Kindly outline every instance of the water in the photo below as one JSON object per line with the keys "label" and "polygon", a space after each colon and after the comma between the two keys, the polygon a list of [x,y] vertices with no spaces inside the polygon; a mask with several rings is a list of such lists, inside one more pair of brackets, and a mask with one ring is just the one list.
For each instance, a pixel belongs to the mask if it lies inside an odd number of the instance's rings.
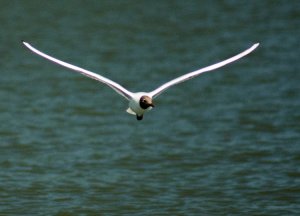
{"label": "water", "polygon": [[[164,1],[160,2],[140,1],[4,1],[0,1],[1,34],[0,125],[0,215],[298,215],[300,211],[300,142],[299,35],[299,1],[293,1]],[[257,42],[262,43],[258,50],[236,63],[170,89],[156,99],[156,107],[139,122],[132,116],[125,113],[127,102],[108,87],[45,61],[24,49],[19,42],[24,39],[44,51],[66,61],[99,73],[120,83],[131,91],[149,91],[175,77],[234,55]]]}

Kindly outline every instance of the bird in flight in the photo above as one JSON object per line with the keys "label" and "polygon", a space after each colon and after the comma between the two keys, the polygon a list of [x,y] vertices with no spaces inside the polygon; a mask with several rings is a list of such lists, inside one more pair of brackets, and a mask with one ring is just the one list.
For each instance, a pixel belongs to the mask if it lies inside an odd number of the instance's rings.
{"label": "bird in flight", "polygon": [[144,113],[151,110],[154,106],[153,99],[160,95],[163,92],[170,87],[193,78],[205,72],[208,72],[224,66],[237,60],[249,54],[259,46],[259,43],[254,44],[249,48],[242,52],[232,57],[222,61],[206,67],[197,70],[186,74],[176,78],[160,86],[154,90],[150,92],[132,92],[128,90],[119,84],[105,77],[95,73],[71,64],[65,62],[48,55],[40,51],[32,46],[28,43],[22,40],[23,45],[34,53],[46,59],[64,67],[68,68],[107,85],[117,92],[119,94],[129,101],[129,107],[126,111],[130,114],[136,115],[137,120],[142,120]]}

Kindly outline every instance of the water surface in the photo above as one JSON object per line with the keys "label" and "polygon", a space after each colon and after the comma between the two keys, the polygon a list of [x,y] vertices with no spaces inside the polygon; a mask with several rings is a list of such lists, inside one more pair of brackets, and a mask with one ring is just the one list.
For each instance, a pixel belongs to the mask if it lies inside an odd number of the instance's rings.
{"label": "water surface", "polygon": [[[1,72],[0,87],[0,215],[298,215],[300,211],[300,168],[299,59],[299,1],[293,1],[191,1],[170,1],[156,2],[132,1],[0,1],[1,32],[0,37]],[[127,102],[108,87],[50,63],[32,54],[22,47],[20,40],[26,40],[42,50],[61,59],[96,72],[118,82],[132,91],[149,91],[169,80],[183,74],[227,58],[260,41],[261,46],[253,53],[240,61],[172,88],[156,99],[156,107],[139,122],[132,116],[125,113]]]}

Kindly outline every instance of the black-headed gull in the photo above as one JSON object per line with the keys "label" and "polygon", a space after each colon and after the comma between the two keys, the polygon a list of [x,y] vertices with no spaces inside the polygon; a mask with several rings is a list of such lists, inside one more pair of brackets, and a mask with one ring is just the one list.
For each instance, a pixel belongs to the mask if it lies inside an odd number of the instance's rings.
{"label": "black-headed gull", "polygon": [[150,92],[140,92],[134,93],[126,89],[122,86],[115,82],[109,79],[97,74],[82,68],[73,65],[62,61],[48,55],[36,49],[26,42],[22,41],[25,46],[34,53],[51,61],[55,63],[75,71],[103,83],[107,85],[113,89],[118,93],[124,97],[129,101],[129,107],[126,111],[131,114],[136,115],[137,120],[142,120],[145,112],[151,110],[154,106],[153,99],[159,95],[168,88],[172,86],[180,83],[195,77],[205,72],[211,71],[224,66],[241,58],[252,52],[252,51],[258,47],[259,43],[255,44],[246,50],[226,60],[220,62],[186,74],[181,76],[166,83],[162,85],[156,89]]}

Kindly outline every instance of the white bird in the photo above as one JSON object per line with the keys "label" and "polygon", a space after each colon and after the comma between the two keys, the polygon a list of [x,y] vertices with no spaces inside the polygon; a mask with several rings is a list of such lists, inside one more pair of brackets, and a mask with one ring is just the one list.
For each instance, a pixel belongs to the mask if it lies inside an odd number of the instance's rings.
{"label": "white bird", "polygon": [[205,72],[211,71],[224,66],[241,58],[247,55],[251,52],[258,47],[259,43],[256,43],[246,50],[230,58],[212,65],[208,66],[186,74],[181,76],[166,83],[160,86],[154,90],[150,92],[138,92],[134,93],[126,89],[122,86],[115,82],[109,79],[95,73],[62,61],[46,54],[40,51],[33,47],[29,43],[22,41],[25,46],[34,53],[42,57],[62,66],[70,69],[103,83],[107,85],[113,89],[129,101],[129,107],[126,111],[130,114],[136,115],[137,120],[142,120],[145,112],[151,110],[154,106],[153,99],[159,95],[168,88],[172,86],[188,80],[197,76]]}

